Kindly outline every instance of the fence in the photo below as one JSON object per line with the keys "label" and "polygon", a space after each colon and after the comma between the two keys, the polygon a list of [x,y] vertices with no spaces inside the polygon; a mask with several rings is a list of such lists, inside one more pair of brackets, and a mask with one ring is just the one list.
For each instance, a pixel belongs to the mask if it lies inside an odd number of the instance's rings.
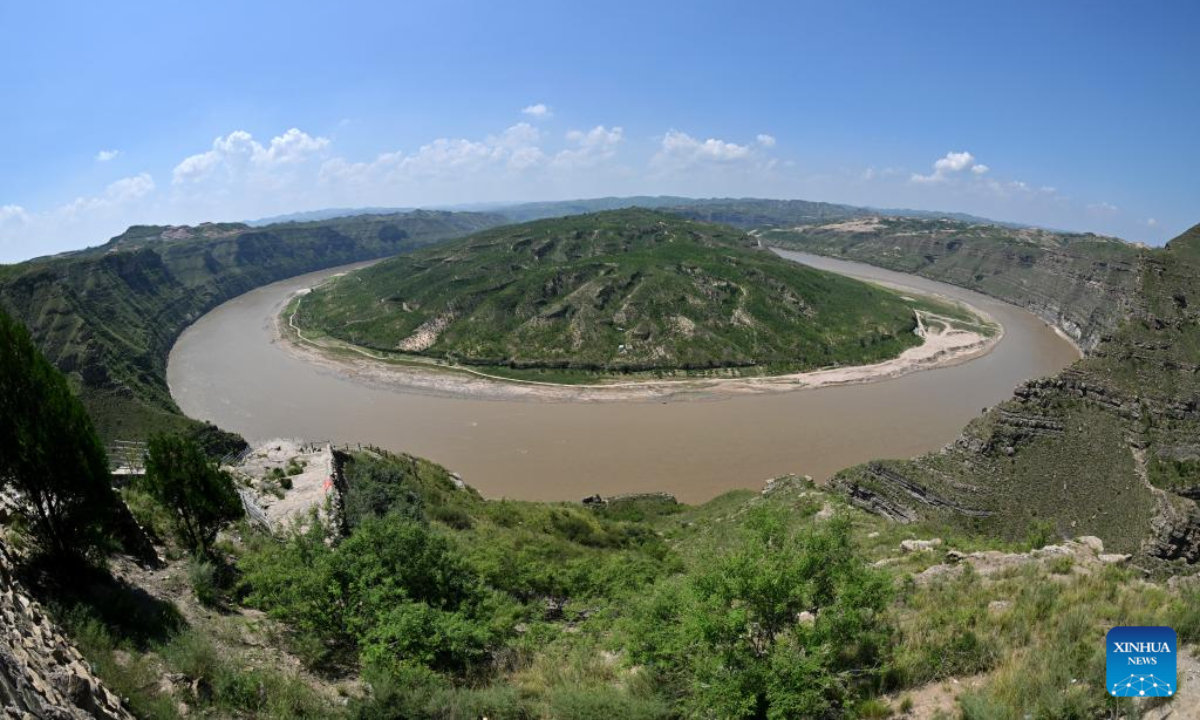
{"label": "fence", "polygon": [[258,525],[265,530],[270,531],[271,527],[268,517],[265,513],[258,505],[249,491],[239,488],[238,493],[247,516],[250,521]]}

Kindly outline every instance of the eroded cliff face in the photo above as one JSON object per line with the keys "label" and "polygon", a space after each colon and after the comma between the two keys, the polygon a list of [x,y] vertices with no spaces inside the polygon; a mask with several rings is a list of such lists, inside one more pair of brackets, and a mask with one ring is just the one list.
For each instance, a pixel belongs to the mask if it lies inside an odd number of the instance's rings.
{"label": "eroded cliff face", "polygon": [[35,600],[23,591],[14,575],[12,565],[4,549],[0,545],[0,705],[5,717],[21,718],[72,719],[100,718],[112,720],[130,719],[134,717],[123,705],[120,699],[107,689],[94,674],[85,659]]}
{"label": "eroded cliff face", "polygon": [[875,217],[783,229],[765,229],[761,234],[764,243],[862,262],[970,288],[1025,308],[1062,330],[1086,350],[1091,350],[1131,312],[1143,249],[1120,240],[1087,234],[1060,233],[1044,230],[921,218]]}
{"label": "eroded cliff face", "polygon": [[24,324],[45,356],[66,375],[78,391],[102,437],[109,439],[139,438],[155,430],[186,425],[167,388],[166,369],[170,348],[184,328],[221,302],[265,284],[318,269],[405,252],[427,244],[502,223],[503,217],[488,214],[417,211],[403,214],[339,218],[322,222],[286,223],[253,229],[237,223],[194,227],[136,226],[102,246],[4,267],[0,273],[0,306]]}
{"label": "eroded cliff face", "polygon": [[959,439],[941,451],[910,460],[878,462],[845,470],[833,480],[856,504],[903,522],[935,517],[966,528],[1018,539],[1032,532],[1048,532],[1064,536],[1097,535],[1114,550],[1167,560],[1200,561],[1200,511],[1194,499],[1200,496],[1200,225],[1161,249],[1140,251],[1135,265],[1127,272],[1138,281],[1126,297],[1113,301],[1121,311],[1097,326],[1086,357],[1053,378],[1034,379],[1017,388],[1012,399],[989,410],[966,427]]}

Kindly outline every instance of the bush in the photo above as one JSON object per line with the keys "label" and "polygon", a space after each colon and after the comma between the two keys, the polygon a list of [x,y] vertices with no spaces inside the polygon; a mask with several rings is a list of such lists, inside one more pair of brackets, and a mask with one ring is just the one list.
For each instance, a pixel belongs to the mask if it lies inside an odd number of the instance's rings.
{"label": "bush", "polygon": [[361,662],[383,672],[401,673],[414,666],[461,674],[486,660],[488,649],[509,630],[512,620],[501,597],[487,590],[448,539],[421,525],[393,514],[383,519],[368,518],[336,549],[325,545],[323,532],[316,526],[281,546],[265,543],[242,559],[243,576],[250,593],[247,600],[292,625],[312,656],[319,647],[331,654],[356,649]]}
{"label": "bush", "polygon": [[246,667],[227,659],[201,632],[190,630],[180,634],[158,649],[170,668],[190,678],[201,691],[188,701],[216,710],[215,716],[252,716],[270,718],[300,718],[331,717],[332,711],[300,678]]}
{"label": "bush", "polygon": [[362,456],[357,458],[350,466],[344,503],[345,519],[351,529],[368,518],[378,518],[392,513],[411,520],[420,521],[424,519],[424,503],[418,491],[409,485],[405,472],[393,462]]}
{"label": "bush", "polygon": [[203,605],[209,607],[217,607],[221,601],[221,594],[219,584],[217,567],[211,562],[200,558],[194,557],[188,562],[187,571],[189,582],[198,601]]}
{"label": "bush", "polygon": [[430,511],[430,514],[434,520],[442,523],[455,530],[470,530],[473,526],[473,521],[469,513],[462,508],[444,505],[434,506]]}
{"label": "bush", "polygon": [[408,720],[412,718],[437,718],[441,720],[476,720],[481,717],[496,720],[534,720],[541,717],[522,697],[518,689],[511,686],[457,687],[444,677],[423,668],[408,666],[397,672],[368,668],[364,675],[371,689],[370,696],[351,703],[351,716],[359,720]]}
{"label": "bush", "polygon": [[16,488],[24,513],[42,549],[59,556],[85,554],[105,543],[105,528],[111,526],[116,502],[110,483],[107,458],[85,410],[68,385],[66,379],[37,349],[27,331],[0,309],[0,489]]}
{"label": "bush", "polygon": [[149,439],[146,473],[138,486],[172,513],[175,531],[180,543],[194,552],[207,553],[223,523],[242,518],[243,509],[231,476],[220,469],[206,457],[200,446],[182,436],[157,434]]}
{"label": "bush", "polygon": [[687,712],[698,715],[734,718],[763,716],[773,718],[818,716],[845,707],[864,691],[878,671],[889,630],[881,615],[891,594],[888,576],[867,566],[852,547],[849,524],[838,518],[810,531],[788,532],[785,518],[778,509],[758,508],[748,522],[746,535],[733,551],[706,559],[693,574],[665,582],[634,614],[630,643],[632,660],[648,664],[683,697]]}
{"label": "bush", "polygon": [[578,720],[610,720],[614,718],[625,720],[649,720],[674,716],[664,702],[655,698],[638,698],[614,687],[592,688],[565,687],[553,690],[550,695],[551,717]]}

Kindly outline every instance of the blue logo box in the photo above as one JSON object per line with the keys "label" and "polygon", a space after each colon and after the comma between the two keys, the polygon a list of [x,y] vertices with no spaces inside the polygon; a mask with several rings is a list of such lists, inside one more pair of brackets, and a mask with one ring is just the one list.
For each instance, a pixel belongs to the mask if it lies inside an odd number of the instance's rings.
{"label": "blue logo box", "polygon": [[1177,635],[1171,627],[1122,627],[1113,627],[1106,636],[1106,688],[1110,695],[1121,697],[1166,697],[1174,695],[1177,690]]}

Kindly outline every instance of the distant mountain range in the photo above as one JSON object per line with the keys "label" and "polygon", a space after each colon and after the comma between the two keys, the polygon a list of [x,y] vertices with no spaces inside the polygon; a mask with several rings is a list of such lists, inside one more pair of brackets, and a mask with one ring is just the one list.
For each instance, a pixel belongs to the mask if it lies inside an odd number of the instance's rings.
{"label": "distant mountain range", "polygon": [[[963,222],[1015,228],[1032,227],[1024,224],[999,221],[963,213],[894,208],[878,208],[812,201],[753,198],[693,198],[681,196],[609,196],[597,198],[554,201],[477,203],[436,206],[427,209],[461,212],[490,212],[502,215],[516,222],[635,207],[681,211],[688,216],[745,227],[759,227],[763,225],[781,225],[787,222],[807,223],[866,216],[906,217],[930,219],[944,218]],[[256,227],[279,223],[317,221],[357,215],[380,215],[412,212],[414,207],[361,207],[357,208],[333,208],[300,212],[245,221],[246,225]]]}

